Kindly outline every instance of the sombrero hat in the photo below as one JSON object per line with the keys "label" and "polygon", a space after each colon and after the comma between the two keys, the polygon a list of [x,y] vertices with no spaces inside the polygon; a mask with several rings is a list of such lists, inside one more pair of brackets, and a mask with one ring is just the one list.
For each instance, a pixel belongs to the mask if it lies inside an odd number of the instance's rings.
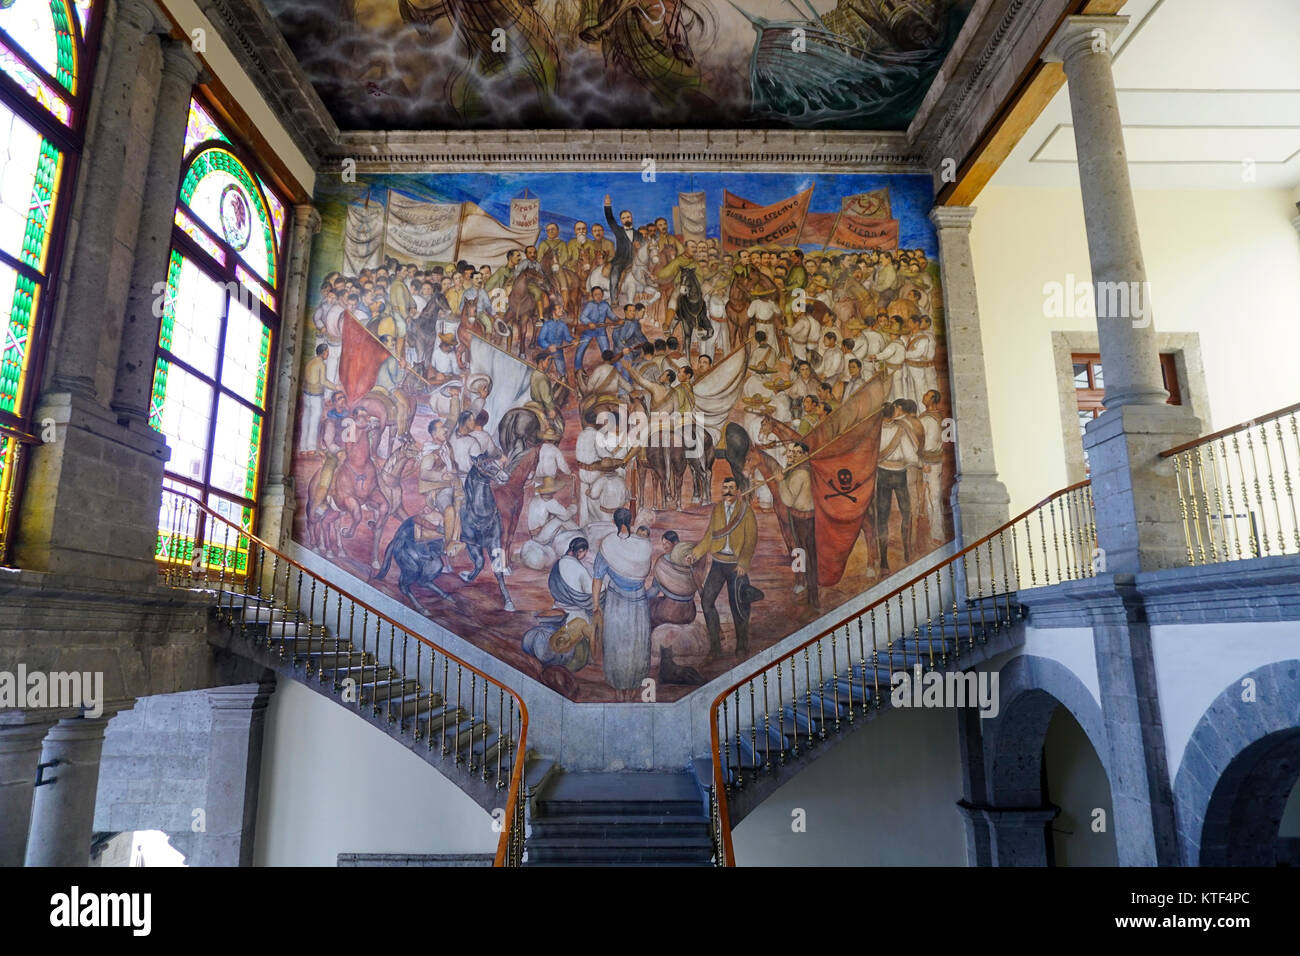
{"label": "sombrero hat", "polygon": [[546,475],[535,487],[536,493],[540,495],[545,494],[555,494],[562,490],[564,486],[556,480],[555,476],[551,475]]}
{"label": "sombrero hat", "polygon": [[454,344],[456,340],[454,333],[438,333],[438,338],[441,344]]}

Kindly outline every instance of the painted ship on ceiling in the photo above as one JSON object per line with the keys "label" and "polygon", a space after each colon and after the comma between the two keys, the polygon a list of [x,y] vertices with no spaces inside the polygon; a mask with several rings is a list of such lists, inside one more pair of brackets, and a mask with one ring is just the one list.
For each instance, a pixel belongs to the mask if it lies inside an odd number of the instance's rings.
{"label": "painted ship on ceiling", "polygon": [[775,21],[747,11],[731,0],[733,6],[750,21],[757,35],[750,59],[751,119],[783,122],[805,128],[899,129],[908,126],[971,8],[969,0],[843,0],[827,14],[818,14],[809,0],[801,0],[807,12],[793,0],[786,0],[799,18]]}

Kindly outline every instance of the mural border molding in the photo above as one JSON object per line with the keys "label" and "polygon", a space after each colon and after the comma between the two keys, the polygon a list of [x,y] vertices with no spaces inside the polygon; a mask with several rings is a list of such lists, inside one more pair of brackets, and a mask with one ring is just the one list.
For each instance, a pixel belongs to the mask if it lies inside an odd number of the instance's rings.
{"label": "mural border molding", "polygon": [[518,131],[486,131],[350,132],[341,134],[336,146],[323,156],[318,172],[338,171],[346,157],[355,160],[358,172],[463,172],[468,163],[484,170],[544,172],[574,171],[641,172],[643,162],[650,157],[664,171],[702,171],[733,172],[742,164],[745,172],[789,172],[792,166],[805,173],[879,173],[930,174],[922,152],[902,132],[703,130],[526,130]]}
{"label": "mural border molding", "polygon": [[[943,157],[952,156],[960,165],[1013,92],[1020,73],[1035,66],[1037,53],[1070,5],[1069,0],[978,0],[952,58],[945,63],[907,132],[774,130],[545,130],[410,132],[340,131],[261,0],[195,0],[201,13],[207,17],[310,162],[327,170],[343,157],[355,157],[369,172],[406,171],[443,164],[483,163],[485,169],[517,167],[517,163],[544,163],[537,170],[590,169],[609,171],[648,155],[682,170],[722,170],[741,162],[757,170],[788,171],[793,166],[807,166],[808,172],[936,172]],[[980,98],[991,89],[996,93],[996,103]],[[967,109],[971,102],[982,103],[977,111]]]}

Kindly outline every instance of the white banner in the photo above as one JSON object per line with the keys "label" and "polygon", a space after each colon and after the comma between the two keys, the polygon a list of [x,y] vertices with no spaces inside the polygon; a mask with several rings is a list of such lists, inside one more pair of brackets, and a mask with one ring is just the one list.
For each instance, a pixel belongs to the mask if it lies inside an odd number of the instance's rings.
{"label": "white banner", "polygon": [[386,244],[389,252],[402,261],[450,263],[456,260],[461,208],[460,203],[444,204],[421,201],[390,191],[388,195],[388,221],[386,235]]}
{"label": "white banner", "polygon": [[511,199],[510,214],[510,229],[515,230],[537,230],[539,225],[540,205],[540,198]]}
{"label": "white banner", "polygon": [[472,202],[464,202],[462,206],[459,258],[475,266],[490,265],[495,268],[505,264],[508,253],[515,249],[522,249],[535,243],[538,232],[535,219],[532,226],[515,229],[500,222]]}
{"label": "white banner", "polygon": [[383,236],[384,208],[378,201],[367,205],[348,205],[343,247],[343,262],[342,271],[349,276],[357,276],[363,269],[379,267],[383,262]]}
{"label": "white banner", "polygon": [[706,195],[703,191],[678,194],[678,211],[677,224],[680,235],[684,239],[704,240],[706,236],[707,218]]}

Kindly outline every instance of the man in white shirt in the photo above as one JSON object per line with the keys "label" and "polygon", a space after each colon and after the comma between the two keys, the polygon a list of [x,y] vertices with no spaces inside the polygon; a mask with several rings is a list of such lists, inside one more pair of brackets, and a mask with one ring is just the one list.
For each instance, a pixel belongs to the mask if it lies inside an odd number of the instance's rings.
{"label": "man in white shirt", "polygon": [[751,336],[758,331],[763,331],[769,342],[774,341],[776,317],[780,314],[780,307],[772,300],[776,290],[768,289],[756,290],[747,311],[747,316],[751,320],[750,327]]}
{"label": "man in white shirt", "polygon": [[897,498],[901,517],[902,542],[905,565],[911,561],[911,544],[909,530],[912,526],[910,497],[908,489],[908,469],[920,467],[917,444],[912,431],[903,420],[905,412],[898,402],[892,402],[884,408],[885,420],[882,424],[875,493],[875,530],[878,548],[880,574],[884,575],[890,572],[888,557],[888,528],[893,500]]}
{"label": "man in white shirt", "polygon": [[910,385],[906,380],[905,362],[906,356],[906,345],[902,338],[901,327],[896,330],[899,337],[888,338],[883,348],[878,352],[870,356],[878,365],[889,373],[890,388],[885,400],[892,401],[906,396],[906,392]]}
{"label": "man in white shirt", "polygon": [[837,335],[832,331],[826,331],[822,339],[822,352],[821,357],[814,371],[814,375],[823,382],[829,383],[833,386],[839,383],[843,377],[845,356],[838,346]]}
{"label": "man in white shirt", "polygon": [[911,336],[906,344],[905,361],[908,384],[911,394],[907,395],[920,403],[926,393],[938,388],[938,378],[935,366],[936,342],[930,317],[925,315],[918,315],[911,318]]}
{"label": "man in white shirt", "polygon": [[941,488],[943,457],[943,420],[940,409],[941,395],[936,388],[923,393],[925,411],[918,417],[924,429],[924,442],[919,454],[922,467],[931,542],[938,545],[943,539],[944,527]]}

